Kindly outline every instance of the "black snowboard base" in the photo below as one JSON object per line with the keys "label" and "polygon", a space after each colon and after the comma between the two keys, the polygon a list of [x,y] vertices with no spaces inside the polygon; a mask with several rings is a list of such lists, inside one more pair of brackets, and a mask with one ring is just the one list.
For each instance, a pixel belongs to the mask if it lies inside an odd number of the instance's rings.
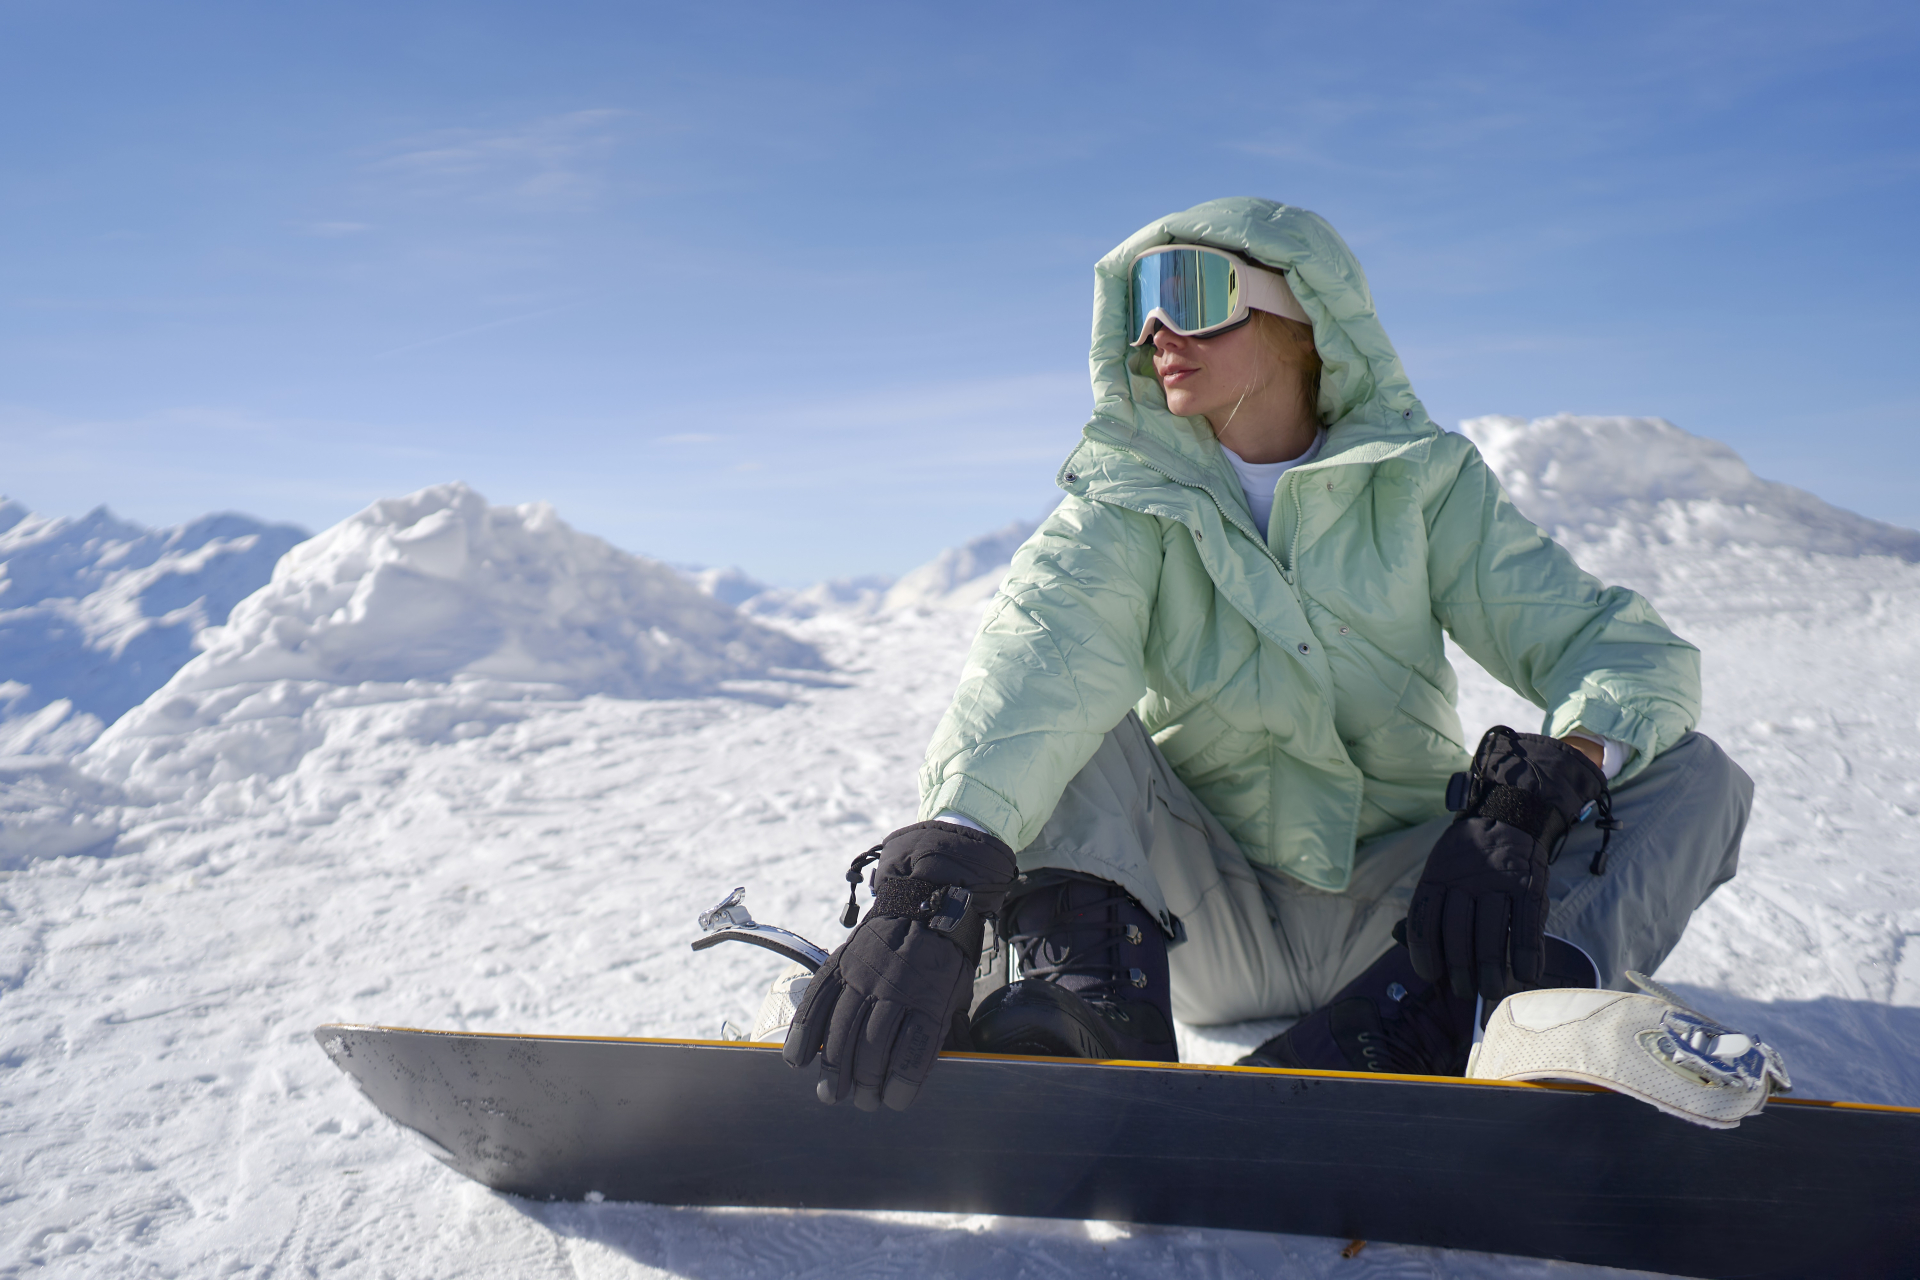
{"label": "black snowboard base", "polygon": [[1440,1078],[945,1054],[908,1111],[867,1113],[814,1100],[815,1073],[787,1069],[776,1046],[724,1042],[498,1035],[328,1024],[315,1038],[381,1112],[420,1135],[449,1167],[495,1190],[541,1199],[604,1198],[681,1205],[940,1211],[1253,1230],[1478,1250],[1707,1277],[1920,1276],[1920,1109],[1779,1099],[1732,1131],[1697,1128],[1624,1096],[1582,1086],[1470,1082]]}

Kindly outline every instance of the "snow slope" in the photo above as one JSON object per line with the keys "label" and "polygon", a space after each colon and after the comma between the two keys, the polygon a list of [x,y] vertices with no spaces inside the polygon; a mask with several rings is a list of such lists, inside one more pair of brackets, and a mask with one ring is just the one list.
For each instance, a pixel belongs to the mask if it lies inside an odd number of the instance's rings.
{"label": "snow slope", "polygon": [[[106,830],[90,854],[43,852],[0,873],[0,1274],[629,1277],[845,1275],[1576,1276],[1594,1269],[1380,1245],[1344,1261],[1335,1240],[911,1214],[816,1214],[525,1203],[464,1184],[373,1113],[309,1039],[316,1022],[350,1020],[501,1031],[713,1035],[723,1017],[746,1022],[779,961],[745,947],[690,954],[694,915],[743,882],[756,915],[833,943],[844,860],[913,815],[913,774],[979,614],[949,599],[999,569],[986,550],[951,554],[915,603],[835,607],[829,591],[778,626],[823,662],[811,671],[749,640],[732,677],[662,658],[615,627],[605,649],[553,652],[538,622],[591,557],[528,509],[506,514],[448,492],[315,539],[337,550],[290,563],[168,684],[74,761],[0,761],[0,802]],[[1707,653],[1707,729],[1757,778],[1758,800],[1740,877],[1709,902],[1661,974],[1706,1008],[1778,1041],[1810,1094],[1920,1104],[1920,693],[1920,573],[1907,534],[1752,479],[1729,453],[1652,420],[1564,419],[1468,423],[1524,509],[1558,528],[1587,564],[1651,593],[1668,618]],[[416,669],[398,635],[410,595],[371,583],[391,563],[428,580],[432,617],[488,619],[503,641],[477,658],[423,627]],[[1538,717],[1463,665],[1463,718],[1471,725]],[[1265,1028],[1184,1029],[1189,1058],[1229,1058]],[[647,682],[662,669],[690,682],[667,697]],[[606,589],[609,614],[650,597]]]}
{"label": "snow slope", "polygon": [[18,503],[0,497],[0,755],[70,752],[86,745],[103,727],[146,698],[192,656],[195,635],[226,620],[233,605],[266,582],[279,556],[308,535],[296,526],[269,524],[234,514],[209,516],[175,528],[151,530],[120,520],[102,506],[80,519],[38,517]]}
{"label": "snow slope", "polygon": [[1040,521],[1016,521],[941,553],[937,558],[904,575],[889,588],[882,606],[886,608],[945,607],[962,608],[987,603],[998,589],[1013,554],[1037,528]]}

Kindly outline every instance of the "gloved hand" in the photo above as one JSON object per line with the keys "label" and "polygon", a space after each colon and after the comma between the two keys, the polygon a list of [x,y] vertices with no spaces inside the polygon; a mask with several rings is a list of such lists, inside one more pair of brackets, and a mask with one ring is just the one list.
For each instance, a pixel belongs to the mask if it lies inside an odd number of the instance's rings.
{"label": "gloved hand", "polygon": [[1490,1004],[1539,980],[1544,966],[1549,866],[1570,830],[1590,803],[1599,802],[1606,837],[1591,870],[1598,875],[1604,868],[1605,843],[1615,828],[1605,776],[1582,752],[1553,739],[1496,725],[1481,739],[1469,774],[1455,775],[1447,804],[1459,814],[1436,843],[1412,899],[1405,930],[1413,969],[1426,981],[1449,980],[1456,996],[1480,995]]}
{"label": "gloved hand", "polygon": [[863,860],[876,855],[875,903],[853,933],[810,980],[782,1049],[787,1064],[801,1068],[820,1056],[823,1073],[817,1092],[823,1102],[836,1103],[850,1095],[863,1110],[906,1108],[922,1084],[944,1042],[957,1033],[962,1043],[986,919],[998,911],[1018,873],[1013,851],[995,836],[950,823],[922,822],[900,829],[856,864],[848,877],[856,883]]}

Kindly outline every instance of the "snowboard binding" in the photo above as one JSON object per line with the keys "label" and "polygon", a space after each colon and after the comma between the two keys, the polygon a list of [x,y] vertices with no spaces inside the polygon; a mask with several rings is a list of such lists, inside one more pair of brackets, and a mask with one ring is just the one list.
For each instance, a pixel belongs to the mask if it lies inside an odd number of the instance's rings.
{"label": "snowboard binding", "polygon": [[691,944],[694,951],[704,950],[729,940],[744,942],[770,950],[815,972],[829,959],[829,953],[801,936],[784,929],[756,922],[744,904],[745,887],[737,887],[713,908],[699,915],[698,922],[704,935]]}

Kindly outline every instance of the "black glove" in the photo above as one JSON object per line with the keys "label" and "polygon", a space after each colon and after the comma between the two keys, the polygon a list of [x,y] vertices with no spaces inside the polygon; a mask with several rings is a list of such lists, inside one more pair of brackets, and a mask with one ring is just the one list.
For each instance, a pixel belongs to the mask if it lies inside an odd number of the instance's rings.
{"label": "black glove", "polygon": [[852,935],[813,976],[796,1011],[782,1053],[787,1064],[801,1068],[820,1055],[823,1072],[817,1095],[830,1104],[852,1096],[858,1107],[873,1111],[882,1103],[902,1111],[921,1087],[944,1041],[955,1035],[962,1045],[986,918],[996,914],[1018,873],[1012,849],[992,835],[950,823],[923,822],[900,829],[855,863],[848,877],[857,885],[859,867],[876,856],[874,905]]}
{"label": "black glove", "polygon": [[1578,750],[1551,738],[1495,726],[1481,739],[1469,774],[1456,774],[1449,788],[1448,806],[1459,814],[1435,844],[1411,901],[1406,930],[1412,968],[1426,981],[1450,980],[1455,996],[1481,995],[1490,1004],[1540,979],[1544,964],[1549,868],[1567,834],[1590,803],[1599,803],[1604,843],[1591,868],[1595,875],[1604,871],[1605,847],[1617,825],[1611,817],[1610,796],[1603,771]]}

